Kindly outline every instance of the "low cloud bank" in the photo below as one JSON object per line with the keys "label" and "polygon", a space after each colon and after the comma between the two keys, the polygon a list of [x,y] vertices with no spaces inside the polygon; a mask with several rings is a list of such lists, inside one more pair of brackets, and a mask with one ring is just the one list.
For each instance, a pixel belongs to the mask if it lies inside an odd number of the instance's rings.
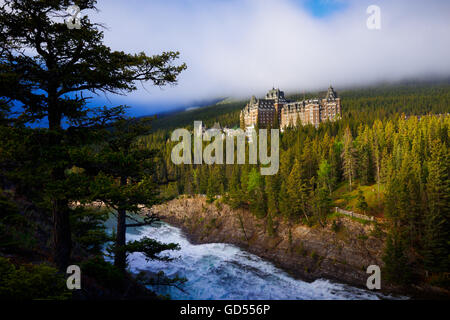
{"label": "low cloud bank", "polygon": [[[135,52],[144,51],[150,55],[165,50],[177,50],[181,52],[181,60],[188,64],[188,69],[181,77],[178,86],[160,89],[149,86],[127,97],[127,103],[146,104],[171,103],[175,104],[192,100],[209,99],[220,96],[244,97],[253,94],[261,94],[273,86],[289,91],[324,89],[331,83],[336,87],[370,84],[379,81],[395,81],[412,77],[450,76],[450,23],[450,2],[443,0],[420,1],[402,0],[379,1],[327,0],[344,2],[346,8],[320,18],[314,16],[302,6],[302,1],[286,0],[229,0],[131,1],[108,0],[99,3],[101,12],[91,18],[104,22],[108,27],[105,36],[106,42],[116,49]],[[374,4],[381,8],[381,30],[369,30],[365,24],[369,16],[366,12],[367,7]]]}

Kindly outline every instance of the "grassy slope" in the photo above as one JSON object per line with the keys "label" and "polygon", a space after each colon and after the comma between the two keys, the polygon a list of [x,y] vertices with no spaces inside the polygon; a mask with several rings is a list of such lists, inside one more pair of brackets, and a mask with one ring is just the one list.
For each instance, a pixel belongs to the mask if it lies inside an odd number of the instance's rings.
{"label": "grassy slope", "polygon": [[[377,186],[376,184],[368,186],[354,186],[352,191],[349,192],[348,183],[343,181],[333,193],[332,197],[334,201],[334,205],[340,208],[363,214],[371,215],[378,217],[382,217],[384,209],[384,191],[385,189],[383,185],[380,185],[380,194],[378,198]],[[359,190],[362,190],[365,198],[368,205],[368,209],[365,213],[361,212],[357,207],[357,199]]]}

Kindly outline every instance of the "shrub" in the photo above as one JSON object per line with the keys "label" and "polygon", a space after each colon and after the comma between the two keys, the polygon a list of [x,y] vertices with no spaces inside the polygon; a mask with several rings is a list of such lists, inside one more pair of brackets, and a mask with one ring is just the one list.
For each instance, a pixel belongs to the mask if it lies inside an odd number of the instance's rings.
{"label": "shrub", "polygon": [[71,298],[71,292],[67,289],[65,277],[58,273],[57,269],[45,264],[37,265],[26,264],[17,267],[7,259],[0,257],[0,300],[4,299],[13,300],[65,300]]}
{"label": "shrub", "polygon": [[85,261],[81,265],[82,274],[95,279],[101,285],[108,288],[122,289],[124,281],[124,277],[121,271],[113,265],[105,260],[101,257],[96,257]]}

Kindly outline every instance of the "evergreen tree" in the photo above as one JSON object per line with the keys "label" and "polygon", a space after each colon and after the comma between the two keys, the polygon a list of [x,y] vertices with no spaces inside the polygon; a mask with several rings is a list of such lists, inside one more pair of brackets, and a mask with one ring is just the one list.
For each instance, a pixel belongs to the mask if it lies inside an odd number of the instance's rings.
{"label": "evergreen tree", "polygon": [[248,176],[248,183],[247,187],[249,203],[250,203],[250,208],[251,212],[255,214],[259,219],[265,216],[267,212],[266,205],[266,201],[264,191],[264,180],[261,175],[259,171],[254,166]]}
{"label": "evergreen tree", "polygon": [[356,163],[355,150],[353,146],[353,140],[351,132],[349,127],[347,127],[344,134],[343,141],[343,149],[342,153],[343,165],[344,175],[349,182],[349,189],[352,190],[352,184],[354,180],[356,172]]}
{"label": "evergreen tree", "polygon": [[335,183],[335,179],[332,175],[331,168],[327,160],[322,160],[322,161],[319,166],[319,169],[317,173],[319,186],[328,190],[329,194],[331,195],[333,187],[334,187]]}
{"label": "evergreen tree", "polygon": [[242,192],[240,184],[240,173],[239,166],[234,164],[232,174],[229,185],[229,192],[228,201],[231,207],[235,209],[240,207],[241,206],[243,202],[242,197]]}
{"label": "evergreen tree", "polygon": [[273,236],[275,233],[273,222],[272,215],[273,214],[269,212],[267,215],[267,231],[269,235],[269,236]]}
{"label": "evergreen tree", "polygon": [[449,162],[448,149],[438,141],[433,141],[431,148],[431,156],[427,166],[429,172],[426,185],[428,209],[425,216],[424,254],[424,265],[427,270],[438,272],[447,272],[450,265],[450,245],[448,240],[449,232],[450,204],[450,182],[448,174],[449,170]]}
{"label": "evergreen tree", "polygon": [[[65,270],[69,262],[71,251],[70,208],[68,203],[72,200],[66,194],[65,182],[67,169],[71,167],[66,146],[68,140],[77,140],[76,129],[106,123],[115,114],[110,110],[104,109],[98,112],[87,104],[87,92],[97,93],[102,92],[118,93],[135,91],[137,81],[150,81],[159,86],[176,82],[178,74],[185,69],[185,65],[173,66],[172,62],[178,58],[178,52],[168,52],[150,57],[143,54],[129,54],[119,51],[113,51],[103,44],[103,34],[99,25],[91,22],[86,16],[81,19],[81,28],[70,30],[55,17],[64,13],[68,5],[77,3],[81,10],[95,9],[96,0],[77,1],[57,0],[31,1],[16,0],[5,0],[0,9],[0,64],[0,96],[16,102],[22,107],[21,116],[16,118],[16,123],[32,122],[44,118],[48,118],[48,140],[42,153],[52,153],[51,172],[53,187],[45,197],[52,199],[50,207],[52,211],[54,230],[54,261],[61,270]],[[63,124],[64,119],[69,122],[71,129],[64,129]]]}
{"label": "evergreen tree", "polygon": [[266,176],[265,181],[266,179],[266,187],[265,191],[267,198],[267,206],[268,212],[272,215],[278,215],[279,213],[279,201],[280,183],[279,176],[280,175],[276,174],[274,175],[270,175]]}
{"label": "evergreen tree", "polygon": [[211,169],[211,172],[208,179],[207,191],[206,193],[208,202],[213,202],[215,198],[216,195],[220,194],[223,189],[223,182],[221,178],[220,170],[219,166],[216,166]]}
{"label": "evergreen tree", "polygon": [[[127,252],[126,241],[126,228],[147,225],[157,220],[155,216],[149,215],[141,222],[133,224],[127,224],[127,212],[134,213],[140,212],[142,204],[149,207],[158,202],[156,187],[153,182],[152,176],[154,172],[153,160],[154,152],[139,144],[138,138],[150,131],[149,121],[143,119],[138,121],[130,119],[117,121],[107,130],[102,131],[103,143],[72,150],[71,155],[74,164],[83,169],[79,176],[93,176],[92,180],[87,179],[89,186],[87,201],[101,201],[117,212],[117,225],[116,240],[114,246],[114,265],[125,273]],[[150,252],[143,246],[142,251]]]}
{"label": "evergreen tree", "polygon": [[332,201],[329,195],[329,192],[327,188],[321,187],[316,189],[316,190],[312,192],[314,195],[314,211],[317,221],[323,226],[325,225],[325,221],[327,217],[327,216],[330,212],[332,205]]}
{"label": "evergreen tree", "polygon": [[287,188],[286,183],[285,181],[282,181],[278,198],[279,207],[279,211],[282,216],[287,219],[291,218],[290,217],[290,209],[291,209],[289,200],[289,196],[287,192]]}
{"label": "evergreen tree", "polygon": [[309,193],[309,189],[306,182],[303,177],[301,166],[299,160],[295,161],[295,162],[291,172],[287,180],[286,190],[288,197],[288,209],[287,207],[288,218],[292,220],[297,219],[303,215],[308,221],[309,207],[310,205],[308,199]]}
{"label": "evergreen tree", "polygon": [[388,281],[399,284],[407,284],[411,276],[411,272],[409,264],[405,254],[405,246],[398,230],[391,230],[387,237],[385,249],[383,257],[384,266],[383,273]]}
{"label": "evergreen tree", "polygon": [[357,205],[356,205],[358,209],[362,211],[363,213],[367,213],[366,212],[368,208],[368,205],[361,189],[360,191],[359,189],[358,194],[357,201]]}

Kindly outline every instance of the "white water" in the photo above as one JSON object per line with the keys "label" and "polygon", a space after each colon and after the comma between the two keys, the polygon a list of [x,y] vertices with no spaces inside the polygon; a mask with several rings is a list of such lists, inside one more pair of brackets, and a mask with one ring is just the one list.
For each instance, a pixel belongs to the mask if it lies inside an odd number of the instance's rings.
{"label": "white water", "polygon": [[183,292],[175,287],[155,286],[150,289],[160,294],[169,294],[172,299],[197,299],[201,300],[214,299],[241,299],[245,300],[268,299],[304,300],[315,299],[378,299],[382,296],[369,291],[321,279],[309,283],[293,278],[269,262],[229,244],[218,243],[197,245],[191,244],[179,229],[164,223],[158,223],[157,225],[130,229],[127,235],[127,241],[136,240],[146,236],[165,243],[173,242],[179,244],[182,250],[162,252],[163,254],[176,259],[170,262],[154,261],[147,261],[143,254],[135,253],[129,256],[129,267],[134,274],[143,271],[157,272],[163,270],[167,276],[172,277],[176,276],[185,277],[189,280],[182,286]]}

